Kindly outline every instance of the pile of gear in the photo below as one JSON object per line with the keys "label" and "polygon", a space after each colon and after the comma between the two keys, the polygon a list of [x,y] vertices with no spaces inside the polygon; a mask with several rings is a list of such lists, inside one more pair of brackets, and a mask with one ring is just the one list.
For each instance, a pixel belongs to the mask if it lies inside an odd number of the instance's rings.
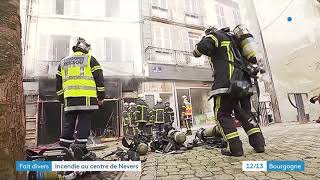
{"label": "pile of gear", "polygon": [[[149,107],[143,98],[144,96],[140,93],[136,102],[124,103],[124,107],[122,113],[122,118],[124,134],[125,136],[122,141],[123,146],[129,148],[129,150],[137,151],[141,155],[145,155],[150,147],[152,151],[169,153],[167,152],[171,151],[175,151],[180,149],[183,145],[186,140],[186,135],[183,133],[176,130],[172,127],[174,120],[174,114],[173,110],[170,106],[170,103],[168,102],[163,103],[161,98],[158,99],[156,104],[153,109]],[[128,143],[129,140],[132,143]]]}

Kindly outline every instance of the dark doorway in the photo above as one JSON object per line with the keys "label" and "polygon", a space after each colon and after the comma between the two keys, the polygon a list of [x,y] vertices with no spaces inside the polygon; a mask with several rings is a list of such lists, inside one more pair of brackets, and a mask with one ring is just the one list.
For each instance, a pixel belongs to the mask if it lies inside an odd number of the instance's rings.
{"label": "dark doorway", "polygon": [[107,101],[101,106],[100,106],[99,110],[94,113],[93,119],[91,125],[91,130],[94,136],[99,137],[103,136],[106,137],[119,137],[120,133],[120,124],[118,116],[118,108],[119,104],[117,100],[112,100],[114,101]]}
{"label": "dark doorway", "polygon": [[41,145],[50,144],[59,141],[60,134],[61,130],[61,104],[58,102],[49,102],[43,101],[45,102],[40,102],[39,107],[38,134],[38,144]]}

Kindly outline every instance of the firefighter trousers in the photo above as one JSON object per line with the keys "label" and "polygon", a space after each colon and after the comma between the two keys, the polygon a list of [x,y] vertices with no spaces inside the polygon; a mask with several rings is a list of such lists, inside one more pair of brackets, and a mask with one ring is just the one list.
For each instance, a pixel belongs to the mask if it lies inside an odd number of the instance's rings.
{"label": "firefighter trousers", "polygon": [[68,147],[74,142],[78,144],[86,144],[87,142],[87,138],[89,137],[90,133],[91,123],[93,112],[91,111],[74,111],[72,112],[65,112],[64,115],[64,120],[62,132],[60,139],[59,144],[63,146]]}
{"label": "firefighter trousers", "polygon": [[251,107],[250,96],[246,97],[242,99],[232,99],[227,93],[222,95],[218,95],[214,97],[215,104],[214,108],[215,116],[218,120],[216,122],[222,135],[224,139],[227,143],[227,150],[233,153],[243,152],[242,143],[239,137],[239,134],[236,128],[234,120],[231,116],[233,110],[235,113],[237,118],[240,122],[243,128],[249,137],[249,142],[252,147],[258,147],[265,146],[264,138],[262,134],[261,130],[251,111]]}

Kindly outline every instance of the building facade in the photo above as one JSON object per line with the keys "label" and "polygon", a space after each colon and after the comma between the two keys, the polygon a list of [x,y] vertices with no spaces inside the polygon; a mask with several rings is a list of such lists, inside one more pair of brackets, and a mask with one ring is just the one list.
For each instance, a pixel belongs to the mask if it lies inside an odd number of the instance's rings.
{"label": "building facade", "polygon": [[175,112],[175,127],[184,129],[184,124],[180,121],[182,101],[181,97],[186,94],[193,107],[193,127],[206,126],[214,123],[213,100],[208,101],[213,78],[212,77],[213,71],[206,57],[196,58],[192,57],[192,50],[204,35],[204,30],[208,27],[213,25],[221,28],[227,26],[232,29],[243,21],[239,3],[235,0],[95,0],[94,2],[87,0],[52,0],[48,1],[32,0],[22,0],[21,5],[21,14],[23,30],[24,89],[26,97],[27,125],[27,142],[31,145],[52,143],[59,137],[63,118],[63,108],[55,98],[55,74],[60,60],[71,53],[72,46],[76,38],[80,36],[88,40],[92,47],[91,54],[96,57],[103,68],[108,101],[101,108],[95,115],[93,124],[92,133],[97,136],[111,132],[113,136],[122,136],[121,110],[123,102],[134,102],[138,94],[143,93],[149,106],[153,107],[157,98],[161,97],[164,102],[168,101]]}
{"label": "building facade", "polygon": [[209,59],[205,57],[198,58],[194,58],[192,54],[195,44],[199,42],[204,35],[204,31],[208,26],[227,27],[233,28],[241,22],[240,10],[237,1],[229,0],[142,0],[143,28],[144,62],[146,80],[142,84],[140,90],[145,94],[147,102],[152,107],[156,99],[160,97],[165,101],[169,101],[172,107],[175,111],[175,121],[174,125],[179,128],[184,128],[184,124],[180,121],[182,101],[181,97],[186,94],[193,107],[193,125],[196,127],[209,125],[214,123],[213,100],[208,101],[213,78],[212,79],[213,70],[210,68]]}
{"label": "building facade", "polygon": [[95,116],[95,123],[91,125],[95,127],[94,134],[102,134],[105,130],[107,124],[114,131],[113,136],[119,136],[121,133],[121,124],[119,114],[122,94],[138,90],[138,81],[144,77],[143,68],[141,38],[140,5],[140,0],[96,0],[93,4],[91,0],[52,0],[48,1],[32,0],[24,0],[21,4],[21,13],[23,29],[23,48],[24,86],[26,98],[27,120],[27,139],[30,144],[45,144],[54,142],[59,136],[62,122],[63,120],[62,107],[55,97],[55,76],[60,60],[72,53],[72,48],[77,37],[84,37],[91,45],[92,49],[91,54],[97,58],[103,69],[107,94],[111,100],[107,102]]}

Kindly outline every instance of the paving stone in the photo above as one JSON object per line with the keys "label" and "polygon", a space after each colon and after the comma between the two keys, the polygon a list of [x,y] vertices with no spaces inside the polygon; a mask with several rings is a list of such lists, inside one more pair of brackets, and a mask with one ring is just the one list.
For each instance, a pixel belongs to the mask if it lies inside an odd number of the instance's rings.
{"label": "paving stone", "polygon": [[282,172],[270,172],[266,174],[268,177],[276,179],[285,179],[293,177],[292,176]]}
{"label": "paving stone", "polygon": [[183,176],[181,175],[168,175],[170,176],[162,177],[157,178],[157,180],[182,180],[183,178]]}
{"label": "paving stone", "polygon": [[159,177],[167,176],[170,174],[168,172],[164,171],[157,171],[156,176]]}
{"label": "paving stone", "polygon": [[191,170],[181,170],[180,169],[179,174],[184,175],[190,175],[195,173],[195,171]]}
{"label": "paving stone", "polygon": [[[294,179],[320,179],[320,175],[319,171],[320,167],[320,138],[313,138],[318,136],[320,126],[315,126],[315,124],[299,124],[291,123],[289,124],[281,123],[262,128],[265,136],[267,144],[265,153],[258,154],[254,152],[248,142],[248,138],[243,130],[240,131],[240,136],[243,141],[243,147],[246,154],[242,157],[225,157],[220,154],[220,149],[215,149],[209,150],[202,147],[198,147],[180,154],[167,154],[149,153],[146,155],[147,161],[142,164],[142,172],[125,172],[121,179],[139,179],[143,180],[148,178],[152,179],[156,173],[157,179],[183,179],[198,178],[206,180],[217,179],[277,179],[283,179],[287,180]],[[242,161],[255,160],[305,160],[305,172],[254,172],[242,172]],[[100,154],[106,154],[102,150]],[[285,139],[282,137],[291,137]],[[303,140],[300,139],[303,135]]]}
{"label": "paving stone", "polygon": [[210,172],[202,172],[200,173],[196,172],[195,175],[196,176],[200,178],[209,177],[213,176],[214,175]]}
{"label": "paving stone", "polygon": [[233,176],[225,174],[221,175],[214,175],[213,178],[219,180],[231,180],[235,179]]}
{"label": "paving stone", "polygon": [[157,178],[155,176],[151,175],[143,175],[145,176],[141,176],[141,180],[154,180]]}
{"label": "paving stone", "polygon": [[180,170],[177,168],[169,168],[164,170],[167,172],[178,172]]}
{"label": "paving stone", "polygon": [[184,180],[201,180],[201,179],[196,177],[190,178],[185,178],[184,176]]}

